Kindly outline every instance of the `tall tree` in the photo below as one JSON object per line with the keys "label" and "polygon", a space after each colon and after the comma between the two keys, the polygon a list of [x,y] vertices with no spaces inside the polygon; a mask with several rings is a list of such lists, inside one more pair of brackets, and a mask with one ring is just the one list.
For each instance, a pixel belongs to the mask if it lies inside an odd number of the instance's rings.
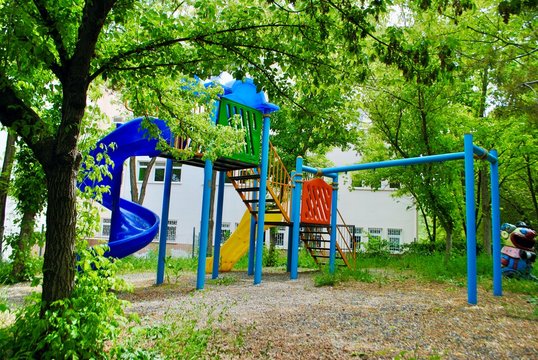
{"label": "tall tree", "polygon": [[[464,132],[475,133],[477,141],[485,148],[497,147],[503,160],[501,198],[519,205],[519,209],[532,207],[534,184],[534,160],[532,143],[535,137],[530,114],[536,103],[536,93],[533,89],[532,71],[536,68],[536,33],[535,29],[536,11],[521,11],[507,19],[500,16],[491,2],[455,2],[448,6],[446,2],[403,2],[405,21],[395,22],[393,17],[387,20],[390,25],[380,38],[390,46],[377,46],[376,56],[391,68],[376,69],[370,87],[365,90],[363,101],[372,121],[371,140],[365,145],[367,156],[373,159],[382,159],[461,150],[461,137]],[[445,170],[433,166],[414,170],[415,178],[406,178],[407,170],[378,172],[370,177],[377,182],[382,175],[404,184],[400,192],[412,193],[426,217],[439,220],[447,235],[455,230],[459,233],[463,224],[462,191],[456,168]],[[477,198],[483,225],[489,229],[489,195],[486,189],[488,175],[484,168],[480,173],[480,184],[484,185]],[[508,182],[524,178],[512,196],[506,193]],[[529,194],[525,206],[519,200],[522,193]],[[380,140],[389,146],[371,146],[375,139]],[[523,166],[526,162],[521,149],[527,152],[529,166]],[[514,163],[506,167],[506,155]],[[417,171],[422,181],[417,184]],[[484,237],[490,237],[484,230]]]}
{"label": "tall tree", "polygon": [[[110,0],[75,0],[69,3],[40,0],[28,1],[0,0],[0,122],[15,131],[31,149],[45,172],[48,197],[46,243],[44,262],[42,300],[45,308],[53,301],[67,297],[72,293],[74,281],[76,206],[75,177],[81,161],[77,143],[84,129],[81,125],[86,110],[88,90],[92,83],[108,79],[116,86],[142,92],[142,103],[150,104],[142,114],[152,115],[155,109],[152,104],[166,103],[163,99],[178,88],[183,74],[205,77],[228,70],[239,78],[248,73],[270,92],[293,100],[294,84],[334,84],[340,82],[344,60],[356,62],[363,58],[360,43],[377,15],[384,10],[385,2],[375,2],[362,7],[346,1],[336,4],[331,1],[300,1],[288,2],[194,0],[158,2]],[[215,148],[215,140],[206,122],[196,122],[198,132],[205,131],[198,141],[209,151]],[[190,112],[171,111],[165,118],[178,124]],[[354,44],[353,52],[341,49],[341,44]],[[186,132],[185,127],[176,126],[175,130]],[[344,24],[343,18],[354,20]]]}
{"label": "tall tree", "polygon": [[15,148],[15,143],[16,137],[12,133],[8,132],[4,154],[4,157],[0,175],[0,261],[2,261],[3,248],[5,227],[5,223],[7,200],[10,179],[14,160]]}
{"label": "tall tree", "polygon": [[12,194],[16,201],[16,211],[20,217],[19,222],[20,229],[19,234],[11,245],[12,249],[12,260],[11,279],[14,281],[25,281],[30,279],[34,274],[31,273],[32,269],[28,269],[30,254],[32,247],[36,242],[34,231],[37,216],[41,213],[45,205],[47,195],[44,180],[44,174],[40,164],[36,160],[31,151],[23,142],[17,151],[12,190]]}

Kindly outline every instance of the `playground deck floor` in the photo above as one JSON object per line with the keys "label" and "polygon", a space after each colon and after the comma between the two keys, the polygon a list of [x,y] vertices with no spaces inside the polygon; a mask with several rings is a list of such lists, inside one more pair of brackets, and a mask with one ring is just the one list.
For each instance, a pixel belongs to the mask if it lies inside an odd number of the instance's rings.
{"label": "playground deck floor", "polygon": [[[528,318],[534,309],[527,296],[507,293],[502,297],[493,297],[489,290],[479,289],[478,307],[467,305],[465,284],[430,283],[400,274],[380,273],[374,283],[348,282],[332,287],[314,287],[315,272],[301,272],[297,281],[290,281],[284,272],[264,273],[262,285],[252,286],[252,280],[243,272],[224,273],[222,281],[208,280],[204,291],[194,291],[195,274],[183,273],[161,286],[154,286],[155,273],[128,274],[124,277],[135,286],[132,293],[121,293],[120,297],[132,303],[127,311],[139,313],[142,326],[176,321],[179,317],[215,318],[222,314],[223,320],[212,322],[217,337],[210,342],[209,351],[224,359],[497,359],[538,359],[538,320]],[[8,289],[8,299],[17,303],[27,290],[21,286]]]}

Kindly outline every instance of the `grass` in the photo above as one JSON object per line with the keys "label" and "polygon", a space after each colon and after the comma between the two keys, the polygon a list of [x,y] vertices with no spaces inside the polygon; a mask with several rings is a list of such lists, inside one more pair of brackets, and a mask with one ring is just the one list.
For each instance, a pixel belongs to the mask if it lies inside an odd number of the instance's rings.
{"label": "grass", "polygon": [[376,276],[372,274],[369,270],[365,269],[358,269],[352,270],[345,268],[337,271],[333,274],[329,273],[327,269],[325,269],[319,274],[314,277],[314,284],[316,287],[327,286],[334,286],[338,284],[352,280],[360,282],[371,283],[376,282]]}
{"label": "grass", "polygon": [[[301,248],[299,252],[298,263],[299,268],[312,269],[317,269],[319,268],[312,257],[305,248]],[[276,250],[276,258],[274,268],[280,268],[285,269],[287,265],[287,250]],[[239,260],[234,267],[234,269],[241,270],[247,270],[248,266],[248,253],[243,256]],[[266,261],[268,257],[268,250],[264,247],[263,254],[263,266],[266,266]]]}
{"label": "grass", "polygon": [[220,285],[224,286],[231,285],[237,283],[238,279],[236,277],[230,276],[220,276],[216,279],[209,279],[205,282],[208,284]]}
{"label": "grass", "polygon": [[114,358],[123,359],[185,359],[218,358],[227,353],[239,353],[244,344],[244,339],[242,331],[233,334],[227,333],[219,326],[227,317],[227,308],[208,307],[198,303],[187,304],[186,310],[178,312],[170,312],[165,315],[163,322],[150,324],[143,326],[135,324],[125,331],[118,344],[113,350]]}

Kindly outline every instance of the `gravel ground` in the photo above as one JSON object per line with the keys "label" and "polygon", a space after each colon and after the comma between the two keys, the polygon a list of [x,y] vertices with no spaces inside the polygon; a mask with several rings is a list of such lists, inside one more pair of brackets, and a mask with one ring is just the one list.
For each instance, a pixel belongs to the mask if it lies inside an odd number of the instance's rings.
{"label": "gravel ground", "polygon": [[[239,359],[433,359],[538,359],[538,321],[527,319],[533,308],[521,294],[506,294],[498,299],[489,292],[479,290],[478,306],[468,306],[466,288],[459,285],[427,283],[404,277],[391,278],[386,273],[373,283],[347,282],[334,287],[314,287],[313,277],[316,273],[302,272],[297,281],[290,281],[285,273],[264,273],[261,286],[252,286],[252,279],[242,272],[231,272],[223,275],[224,280],[216,281],[207,280],[205,291],[194,291],[195,274],[182,274],[175,283],[154,287],[155,273],[131,274],[124,277],[134,285],[134,292],[119,295],[132,303],[128,311],[139,313],[142,324],[154,324],[165,320],[170,314],[185,313],[197,306],[203,309],[217,309],[226,314],[225,319],[217,325],[226,335],[222,342],[241,337],[242,344],[220,354],[224,358]],[[10,302],[19,303],[28,291],[28,287],[16,286],[2,289]],[[220,349],[225,349],[227,344],[219,344]]]}
{"label": "gravel ground", "polygon": [[538,321],[525,318],[533,309],[524,296],[509,293],[499,299],[484,291],[479,290],[479,306],[468,306],[465,286],[426,283],[407,278],[387,280],[371,283],[347,282],[335,287],[314,287],[313,273],[301,273],[298,281],[290,281],[287,274],[279,273],[264,274],[262,284],[254,287],[251,279],[242,272],[224,274],[225,281],[208,282],[204,291],[193,291],[194,275],[185,275],[179,279],[177,286],[160,287],[150,286],[154,281],[154,274],[131,278],[135,286],[134,293],[123,296],[134,304],[130,310],[142,314],[142,322],[160,321],[168,313],[185,311],[194,304],[226,307],[227,319],[220,325],[228,334],[245,337],[242,350],[228,355],[235,359],[353,359],[430,358],[455,359],[538,359]]}

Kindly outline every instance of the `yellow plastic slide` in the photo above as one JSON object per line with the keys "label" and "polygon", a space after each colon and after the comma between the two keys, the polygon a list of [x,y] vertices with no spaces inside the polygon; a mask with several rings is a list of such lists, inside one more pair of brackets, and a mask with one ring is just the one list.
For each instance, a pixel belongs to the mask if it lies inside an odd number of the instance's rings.
{"label": "yellow plastic slide", "polygon": [[[221,259],[219,269],[220,271],[225,272],[230,271],[239,260],[249,249],[250,237],[250,229],[251,215],[248,210],[244,214],[237,228],[236,229],[221,247]],[[266,214],[265,221],[274,222],[282,221],[282,214]],[[206,272],[211,272],[213,265],[213,257],[208,257],[206,261]],[[275,225],[266,225],[264,230],[268,229]]]}

